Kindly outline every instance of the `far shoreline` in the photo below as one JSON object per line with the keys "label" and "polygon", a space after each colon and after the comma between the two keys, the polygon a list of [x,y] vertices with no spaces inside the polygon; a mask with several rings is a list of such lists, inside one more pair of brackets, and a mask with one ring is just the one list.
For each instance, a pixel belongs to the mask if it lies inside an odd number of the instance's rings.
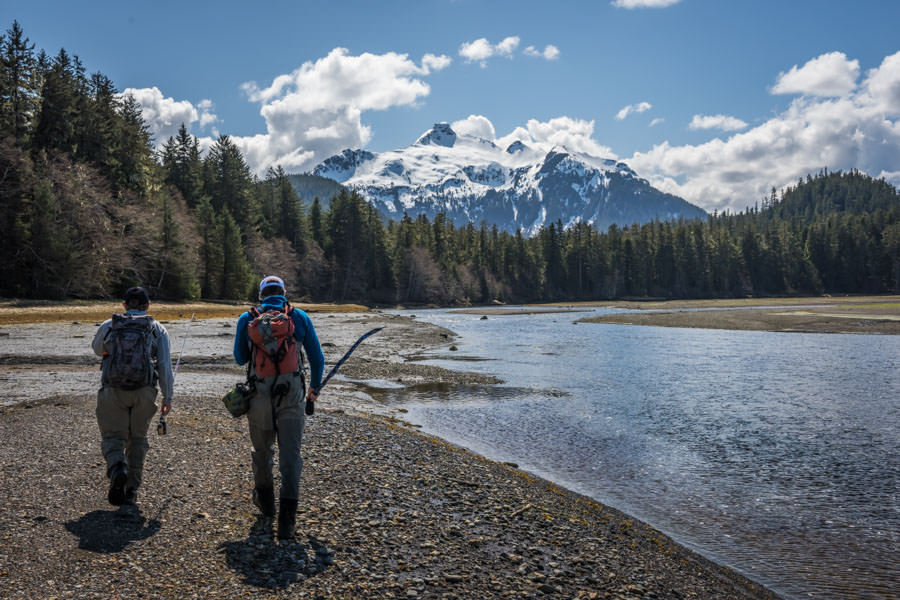
{"label": "far shoreline", "polygon": [[753,331],[900,335],[900,295],[881,296],[826,296],[775,298],[708,299],[690,300],[626,300],[561,302],[510,307],[498,305],[457,309],[452,312],[490,317],[581,312],[596,308],[624,309],[630,312],[590,316],[579,319],[577,323],[592,323]]}

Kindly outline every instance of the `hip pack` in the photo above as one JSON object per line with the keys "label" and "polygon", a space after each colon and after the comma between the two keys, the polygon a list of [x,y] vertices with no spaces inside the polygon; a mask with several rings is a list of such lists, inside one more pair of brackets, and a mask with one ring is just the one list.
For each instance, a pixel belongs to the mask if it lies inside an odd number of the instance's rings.
{"label": "hip pack", "polygon": [[114,314],[112,318],[112,324],[105,340],[107,348],[105,375],[105,383],[112,387],[130,390],[153,385],[155,372],[152,356],[153,328],[153,318],[148,315],[140,315]]}
{"label": "hip pack", "polygon": [[278,310],[262,311],[257,306],[250,310],[252,319],[248,326],[248,332],[252,346],[252,363],[256,377],[261,379],[301,371],[301,364],[300,352],[294,337],[295,328],[291,315],[293,307],[286,303],[284,311]]}

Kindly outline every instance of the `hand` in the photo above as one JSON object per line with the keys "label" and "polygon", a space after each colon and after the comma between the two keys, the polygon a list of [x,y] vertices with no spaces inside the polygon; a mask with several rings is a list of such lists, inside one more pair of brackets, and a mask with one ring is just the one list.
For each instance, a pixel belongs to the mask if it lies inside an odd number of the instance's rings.
{"label": "hand", "polygon": [[171,400],[163,400],[163,401],[160,412],[161,412],[161,416],[166,416],[171,410]]}
{"label": "hand", "polygon": [[307,389],[306,398],[306,400],[313,403],[317,401],[318,394],[316,394],[316,393],[312,387],[311,387]]}

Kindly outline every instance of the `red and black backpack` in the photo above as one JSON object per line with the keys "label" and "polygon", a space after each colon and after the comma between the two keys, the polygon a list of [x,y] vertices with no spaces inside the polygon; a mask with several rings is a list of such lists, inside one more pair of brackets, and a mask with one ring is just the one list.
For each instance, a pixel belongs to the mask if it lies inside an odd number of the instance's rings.
{"label": "red and black backpack", "polygon": [[262,311],[260,307],[254,307],[250,309],[251,321],[248,326],[248,333],[251,341],[252,353],[252,362],[256,377],[261,379],[300,371],[302,364],[301,355],[294,336],[295,327],[291,315],[294,309],[286,303],[283,310],[272,310]]}

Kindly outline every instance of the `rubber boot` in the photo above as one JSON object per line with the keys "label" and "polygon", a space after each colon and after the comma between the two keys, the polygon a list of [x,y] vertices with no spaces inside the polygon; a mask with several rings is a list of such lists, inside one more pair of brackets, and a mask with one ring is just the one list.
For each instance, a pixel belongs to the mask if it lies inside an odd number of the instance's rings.
{"label": "rubber boot", "polygon": [[262,513],[266,517],[271,518],[275,516],[275,500],[273,488],[256,487],[253,492],[253,503]]}
{"label": "rubber boot", "polygon": [[296,529],[296,513],[298,505],[298,500],[281,498],[279,510],[277,534],[280,540],[288,540],[294,537]]}

